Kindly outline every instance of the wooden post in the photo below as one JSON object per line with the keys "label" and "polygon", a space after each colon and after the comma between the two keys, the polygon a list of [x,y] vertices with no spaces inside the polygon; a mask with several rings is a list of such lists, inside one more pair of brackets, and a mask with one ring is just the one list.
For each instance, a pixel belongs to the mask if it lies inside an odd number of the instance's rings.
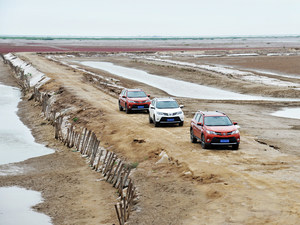
{"label": "wooden post", "polygon": [[119,212],[118,206],[119,205],[115,204],[115,209],[117,214],[118,220],[120,225],[122,225],[122,224]]}
{"label": "wooden post", "polygon": [[100,171],[102,172],[104,167],[105,161],[107,157],[109,152],[106,150],[106,152],[104,160],[101,166]]}
{"label": "wooden post", "polygon": [[83,147],[81,151],[82,155],[84,152],[87,144],[88,144],[91,132],[92,131],[88,131],[87,135],[84,141]]}
{"label": "wooden post", "polygon": [[83,130],[84,133],[81,139],[81,142],[80,142],[78,147],[80,152],[82,153],[82,151],[85,139],[86,138],[87,128],[84,128],[84,132]]}
{"label": "wooden post", "polygon": [[124,166],[122,162],[118,172],[116,179],[113,185],[113,187],[117,187],[115,188],[119,187],[117,186],[119,179],[120,176]]}
{"label": "wooden post", "polygon": [[98,158],[96,165],[94,169],[95,169],[97,172],[101,161],[102,154],[104,150],[101,150],[99,155]]}
{"label": "wooden post", "polygon": [[108,182],[112,183],[120,166],[122,162],[123,161],[119,160],[118,164],[114,171],[114,174],[112,176],[110,181]]}

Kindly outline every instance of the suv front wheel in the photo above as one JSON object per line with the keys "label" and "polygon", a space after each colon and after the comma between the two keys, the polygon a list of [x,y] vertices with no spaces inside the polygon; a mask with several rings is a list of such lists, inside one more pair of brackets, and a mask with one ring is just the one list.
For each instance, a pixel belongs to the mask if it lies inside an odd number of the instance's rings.
{"label": "suv front wheel", "polygon": [[149,123],[153,123],[153,121],[149,113]]}
{"label": "suv front wheel", "polygon": [[197,142],[197,138],[195,137],[193,133],[193,129],[191,127],[190,132],[190,138],[192,143],[196,143]]}
{"label": "suv front wheel", "polygon": [[239,146],[239,144],[235,144],[233,145],[232,146],[233,151],[234,150],[238,150]]}
{"label": "suv front wheel", "polygon": [[204,135],[202,135],[201,138],[201,145],[203,149],[207,149],[209,146],[210,145],[206,143],[205,140]]}
{"label": "suv front wheel", "polygon": [[125,110],[126,114],[129,114],[130,112],[130,108],[129,110],[127,104],[125,104]]}
{"label": "suv front wheel", "polygon": [[153,122],[155,126],[155,127],[159,127],[160,125],[160,123],[156,121],[155,116],[153,116]]}
{"label": "suv front wheel", "polygon": [[123,111],[123,107],[121,105],[119,100],[119,111]]}

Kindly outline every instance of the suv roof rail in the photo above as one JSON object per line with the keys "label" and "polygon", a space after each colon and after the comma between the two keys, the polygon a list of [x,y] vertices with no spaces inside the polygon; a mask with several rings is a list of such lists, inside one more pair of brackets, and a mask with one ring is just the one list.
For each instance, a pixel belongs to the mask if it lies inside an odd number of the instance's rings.
{"label": "suv roof rail", "polygon": [[224,112],[220,111],[216,111],[218,110],[215,111],[224,115],[226,115]]}
{"label": "suv roof rail", "polygon": [[206,115],[208,113],[209,114],[215,112],[225,115],[227,115],[225,113],[221,111],[216,111],[218,110],[214,111],[205,111],[207,112],[200,110],[199,110],[196,112],[203,113],[201,114]]}

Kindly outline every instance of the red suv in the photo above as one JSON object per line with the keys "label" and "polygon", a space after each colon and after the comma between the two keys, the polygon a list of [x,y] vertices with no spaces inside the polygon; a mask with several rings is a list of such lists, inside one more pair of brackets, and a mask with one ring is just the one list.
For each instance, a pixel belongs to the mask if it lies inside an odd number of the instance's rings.
{"label": "red suv", "polygon": [[127,114],[131,112],[129,111],[136,110],[146,110],[148,113],[150,102],[151,104],[150,98],[149,100],[150,95],[148,95],[141,89],[123,89],[120,95],[119,96],[119,110],[122,111],[123,111],[124,108]]}
{"label": "red suv", "polygon": [[198,111],[194,117],[191,121],[190,133],[191,143],[195,143],[199,140],[203,149],[205,149],[213,145],[223,145],[232,146],[232,149],[237,150],[239,147],[240,139],[240,135],[239,131],[235,125],[238,123],[233,123],[224,113],[216,111],[214,112],[206,112]]}

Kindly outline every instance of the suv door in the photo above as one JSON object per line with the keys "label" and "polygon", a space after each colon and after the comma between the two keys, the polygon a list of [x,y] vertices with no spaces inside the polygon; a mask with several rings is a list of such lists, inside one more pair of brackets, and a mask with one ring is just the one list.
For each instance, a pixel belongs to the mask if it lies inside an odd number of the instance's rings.
{"label": "suv door", "polygon": [[123,90],[121,94],[120,103],[123,108],[125,108],[126,98],[127,94],[127,90]]}
{"label": "suv door", "polygon": [[203,123],[202,117],[203,118],[201,113],[197,113],[199,114],[195,117],[195,122],[193,132],[194,132],[194,136],[195,136],[200,139],[201,137],[202,128],[203,126],[198,125],[199,122]]}

